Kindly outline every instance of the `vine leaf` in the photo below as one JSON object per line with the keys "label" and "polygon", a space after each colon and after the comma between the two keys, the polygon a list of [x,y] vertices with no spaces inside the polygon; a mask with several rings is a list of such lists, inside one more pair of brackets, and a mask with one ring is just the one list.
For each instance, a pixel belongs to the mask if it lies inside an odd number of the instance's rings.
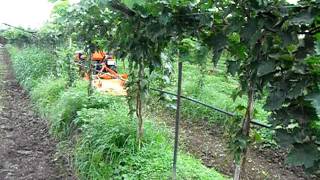
{"label": "vine leaf", "polygon": [[301,81],[295,84],[294,85],[288,92],[288,98],[290,99],[294,99],[300,96],[301,95],[303,95],[303,91],[304,91],[306,86],[308,85],[308,81],[304,80]]}
{"label": "vine leaf", "polygon": [[306,100],[311,101],[311,106],[312,104],[313,108],[315,108],[317,114],[320,119],[320,93],[315,93],[313,94],[312,94],[307,97],[306,96]]}
{"label": "vine leaf", "polygon": [[258,70],[257,72],[259,77],[261,77],[275,71],[276,69],[275,70],[275,65],[274,61],[265,61],[263,62],[259,65]]}
{"label": "vine leaf", "polygon": [[289,153],[287,159],[286,158],[286,163],[287,163],[294,166],[302,166],[302,164],[305,168],[309,168],[313,166],[316,161],[320,160],[319,151],[317,148],[317,146],[313,144],[296,144],[294,149]]}
{"label": "vine leaf", "polygon": [[240,63],[237,61],[228,60],[227,63],[227,69],[228,73],[229,73],[233,76],[235,76],[237,72],[238,72],[240,67]]}
{"label": "vine leaf", "polygon": [[[317,55],[320,55],[320,40],[318,40],[315,44],[315,50]],[[319,34],[319,36],[320,36],[320,35]]]}
{"label": "vine leaf", "polygon": [[301,12],[301,13],[294,16],[291,20],[292,23],[295,24],[300,24],[302,23],[307,24],[311,24],[314,20],[314,16],[310,10],[308,9],[305,10]]}
{"label": "vine leaf", "polygon": [[216,66],[221,56],[222,52],[224,48],[227,44],[227,37],[222,33],[217,33],[217,34],[213,36],[210,43],[213,47],[213,55],[212,60],[215,66]]}
{"label": "vine leaf", "polygon": [[289,134],[286,130],[281,128],[282,129],[277,129],[276,133],[276,137],[277,141],[278,142],[280,146],[287,147],[291,145],[292,143],[296,142],[294,138],[295,137],[291,135],[293,134]]}
{"label": "vine leaf", "polygon": [[277,53],[273,54],[270,54],[269,57],[276,60],[281,61],[293,61],[294,59],[294,57],[289,54],[284,54]]}
{"label": "vine leaf", "polygon": [[145,4],[145,1],[137,0],[122,0],[122,4],[123,3],[128,7],[131,9],[135,6],[133,5],[139,4],[137,5],[141,5]]}
{"label": "vine leaf", "polygon": [[267,99],[265,106],[264,106],[266,110],[276,110],[280,108],[281,108],[282,104],[285,102],[286,94],[284,91],[280,90],[275,90],[277,91],[270,92],[270,94]]}
{"label": "vine leaf", "polygon": [[291,32],[281,32],[279,33],[281,37],[283,42],[282,42],[285,47],[291,44],[293,44],[297,43],[298,39],[296,34]]}
{"label": "vine leaf", "polygon": [[253,35],[255,35],[257,33],[258,23],[256,19],[253,19],[249,21],[243,29],[241,33],[242,33],[241,36],[242,37],[244,41],[248,42],[253,41],[257,41],[252,39]]}

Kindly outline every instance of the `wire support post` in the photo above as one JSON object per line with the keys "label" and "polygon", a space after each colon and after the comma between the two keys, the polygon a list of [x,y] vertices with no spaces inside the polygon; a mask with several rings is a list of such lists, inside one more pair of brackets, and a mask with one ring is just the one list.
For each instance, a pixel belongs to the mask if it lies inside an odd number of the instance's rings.
{"label": "wire support post", "polygon": [[177,157],[178,153],[179,137],[179,133],[180,117],[181,111],[180,113],[181,107],[181,96],[182,72],[182,62],[179,62],[178,65],[178,80],[177,95],[177,99],[176,106],[177,104],[176,113],[175,130],[175,136],[174,147],[173,164],[173,180],[176,180],[177,168]]}

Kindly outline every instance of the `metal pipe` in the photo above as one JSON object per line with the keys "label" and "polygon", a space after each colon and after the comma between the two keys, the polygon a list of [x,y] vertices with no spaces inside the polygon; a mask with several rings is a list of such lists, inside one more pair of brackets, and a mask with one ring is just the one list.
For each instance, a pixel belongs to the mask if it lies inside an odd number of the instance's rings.
{"label": "metal pipe", "polygon": [[[202,102],[198,100],[188,97],[184,96],[182,96],[180,97],[183,99],[185,99],[198,104],[202,105],[206,107],[214,110],[224,114],[232,117],[236,115],[235,114],[213,106]],[[271,126],[269,125],[264,124],[260,122],[258,122],[260,121],[255,119],[251,121],[252,124],[260,126],[266,128],[271,128]],[[171,96],[176,96],[178,95],[167,91],[166,91],[153,88],[150,88],[151,90],[166,94],[173,95]]]}

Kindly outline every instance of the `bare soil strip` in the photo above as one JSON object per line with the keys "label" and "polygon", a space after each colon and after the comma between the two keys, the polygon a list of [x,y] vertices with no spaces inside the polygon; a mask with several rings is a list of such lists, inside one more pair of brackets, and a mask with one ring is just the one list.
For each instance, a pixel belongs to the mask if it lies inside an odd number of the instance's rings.
{"label": "bare soil strip", "polygon": [[68,179],[72,179],[65,174],[63,170],[69,168],[64,167],[57,161],[55,159],[56,142],[49,136],[47,124],[45,120],[39,118],[33,111],[30,101],[26,92],[20,87],[13,74],[7,52],[2,48],[0,48],[0,180],[40,180]]}

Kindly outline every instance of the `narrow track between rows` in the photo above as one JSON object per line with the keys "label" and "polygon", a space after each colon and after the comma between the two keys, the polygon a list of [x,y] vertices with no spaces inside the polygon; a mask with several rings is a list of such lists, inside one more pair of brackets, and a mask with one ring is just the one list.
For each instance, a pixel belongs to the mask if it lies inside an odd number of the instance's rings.
{"label": "narrow track between rows", "polygon": [[60,161],[55,160],[55,154],[57,142],[51,138],[48,132],[48,127],[46,121],[37,116],[33,109],[33,108],[27,93],[19,84],[15,78],[11,65],[7,51],[3,48],[0,48],[0,180],[40,180],[44,179],[48,180],[63,179],[73,179],[64,172],[67,172],[63,169],[69,169],[61,165]]}

